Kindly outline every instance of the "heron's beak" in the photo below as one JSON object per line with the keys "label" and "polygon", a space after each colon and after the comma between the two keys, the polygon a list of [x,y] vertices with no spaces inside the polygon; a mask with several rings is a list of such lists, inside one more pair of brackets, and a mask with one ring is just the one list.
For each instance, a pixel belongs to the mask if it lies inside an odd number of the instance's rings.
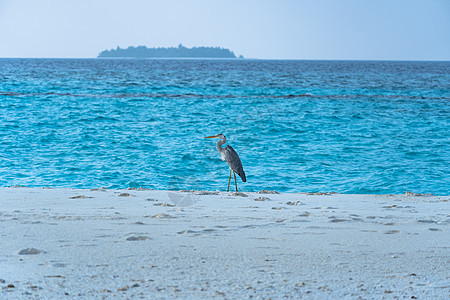
{"label": "heron's beak", "polygon": [[213,136],[204,137],[207,138],[217,138],[217,135]]}

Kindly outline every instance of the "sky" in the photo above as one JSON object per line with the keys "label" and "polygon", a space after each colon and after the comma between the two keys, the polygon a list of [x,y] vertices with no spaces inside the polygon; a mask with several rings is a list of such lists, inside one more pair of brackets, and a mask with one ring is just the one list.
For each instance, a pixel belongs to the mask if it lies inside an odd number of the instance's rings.
{"label": "sky", "polygon": [[144,45],[148,47],[163,47],[178,46],[181,42],[185,47],[210,46],[227,48],[247,58],[268,59],[344,59],[367,60],[450,60],[450,0],[379,0],[373,1],[353,0],[166,0],[0,0],[0,57],[79,58],[94,58],[103,50],[112,48]]}

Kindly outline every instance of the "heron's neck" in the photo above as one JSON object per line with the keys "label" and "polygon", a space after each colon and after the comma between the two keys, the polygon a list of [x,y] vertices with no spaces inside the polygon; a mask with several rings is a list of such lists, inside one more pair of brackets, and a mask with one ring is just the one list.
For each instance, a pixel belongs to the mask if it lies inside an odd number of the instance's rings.
{"label": "heron's neck", "polygon": [[226,143],[226,139],[224,136],[224,138],[218,141],[216,147],[219,152],[221,152],[223,148],[222,149],[222,145]]}

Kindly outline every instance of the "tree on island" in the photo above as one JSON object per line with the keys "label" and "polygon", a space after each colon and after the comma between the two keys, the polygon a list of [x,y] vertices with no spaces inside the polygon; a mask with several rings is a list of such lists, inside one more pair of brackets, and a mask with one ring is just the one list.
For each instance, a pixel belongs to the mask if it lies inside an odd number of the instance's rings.
{"label": "tree on island", "polygon": [[[145,46],[137,46],[139,47],[130,46],[125,49],[120,48],[118,45],[116,49],[106,50],[99,53],[98,57],[101,58],[107,57],[126,58],[236,58],[234,52],[224,48],[218,47],[199,47],[187,48],[180,43],[177,47],[161,48],[163,47],[155,48],[148,48]],[[241,54],[239,57],[244,58]]]}

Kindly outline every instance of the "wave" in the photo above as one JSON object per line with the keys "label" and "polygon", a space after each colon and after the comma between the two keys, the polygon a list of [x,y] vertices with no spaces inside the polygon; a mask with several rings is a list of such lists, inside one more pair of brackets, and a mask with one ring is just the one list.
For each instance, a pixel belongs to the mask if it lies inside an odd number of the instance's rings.
{"label": "wave", "polygon": [[270,95],[266,94],[257,94],[241,95],[237,94],[217,95],[206,94],[184,93],[179,94],[157,93],[127,93],[105,94],[85,94],[63,93],[50,92],[34,93],[28,93],[4,91],[5,92],[0,92],[0,96],[28,97],[47,96],[63,96],[87,98],[174,98],[187,99],[191,98],[200,99],[225,99],[230,98],[235,99],[244,98],[253,98],[290,99],[301,98],[346,99],[371,98],[378,99],[408,99],[413,100],[417,99],[422,100],[450,100],[450,97],[422,96],[424,95],[408,95],[400,94],[396,95],[372,94],[313,94],[309,93],[297,94]]}

